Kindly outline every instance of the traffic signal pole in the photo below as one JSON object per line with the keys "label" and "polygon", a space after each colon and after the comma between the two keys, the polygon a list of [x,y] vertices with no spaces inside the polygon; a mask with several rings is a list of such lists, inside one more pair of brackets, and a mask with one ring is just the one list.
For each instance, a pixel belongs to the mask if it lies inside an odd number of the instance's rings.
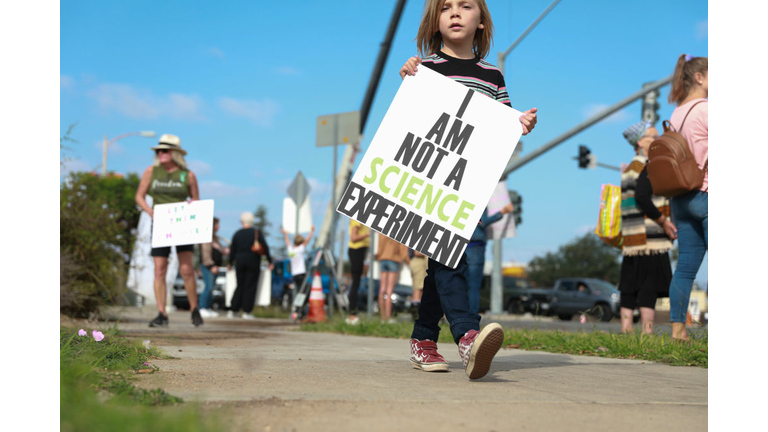
{"label": "traffic signal pole", "polygon": [[652,83],[624,99],[600,112],[578,125],[574,127],[511,164],[507,167],[501,177],[503,179],[513,172],[560,144],[586,129],[590,127],[616,112],[622,109],[637,100],[643,97],[648,93],[657,90],[671,82],[673,76],[669,76]]}

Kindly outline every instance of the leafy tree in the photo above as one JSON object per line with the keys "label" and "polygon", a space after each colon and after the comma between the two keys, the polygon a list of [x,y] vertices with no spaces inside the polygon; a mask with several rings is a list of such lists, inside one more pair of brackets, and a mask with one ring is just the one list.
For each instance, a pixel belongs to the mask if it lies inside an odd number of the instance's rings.
{"label": "leafy tree", "polygon": [[620,258],[621,254],[619,250],[606,244],[593,234],[589,233],[560,247],[556,253],[548,253],[542,257],[536,257],[530,261],[528,274],[532,283],[539,286],[553,286],[557,279],[567,277],[576,277],[595,278],[605,280],[618,285],[620,272]]}

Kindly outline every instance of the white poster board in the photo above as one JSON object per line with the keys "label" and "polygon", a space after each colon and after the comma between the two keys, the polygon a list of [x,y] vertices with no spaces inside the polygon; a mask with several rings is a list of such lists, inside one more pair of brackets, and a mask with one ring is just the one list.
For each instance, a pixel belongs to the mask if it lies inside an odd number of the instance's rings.
{"label": "white poster board", "polygon": [[502,173],[522,134],[521,113],[423,66],[414,76],[406,76],[401,85],[350,183],[340,200],[337,211],[447,266],[455,268]]}
{"label": "white poster board", "polygon": [[258,282],[257,289],[257,293],[255,299],[255,306],[269,306],[271,301],[271,272],[268,267],[262,267],[259,277]]}
{"label": "white poster board", "polygon": [[209,243],[212,241],[213,229],[214,201],[209,199],[196,201],[161,204],[154,206],[154,211],[152,231],[152,248],[181,245]]}
{"label": "white poster board", "polygon": [[[283,201],[282,227],[291,235],[296,235],[296,206],[294,202],[290,197],[286,197]],[[312,226],[312,222],[310,198],[308,195],[299,211],[299,233],[305,233],[310,231]]]}
{"label": "white poster board", "polygon": [[[497,240],[516,236],[516,228],[514,220],[514,216],[511,212],[503,215],[500,220],[488,226],[486,233],[489,239]],[[487,206],[489,217],[501,211],[502,208],[511,203],[506,183],[503,181],[498,183]]]}

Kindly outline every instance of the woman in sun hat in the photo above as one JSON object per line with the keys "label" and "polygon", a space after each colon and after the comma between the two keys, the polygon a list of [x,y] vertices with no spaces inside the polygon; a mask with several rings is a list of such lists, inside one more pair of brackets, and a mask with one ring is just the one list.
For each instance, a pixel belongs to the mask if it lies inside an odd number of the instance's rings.
{"label": "woman in sun hat", "polygon": [[[199,200],[199,191],[196,176],[187,168],[184,156],[187,152],[182,148],[179,136],[165,134],[160,137],[158,145],[152,148],[155,152],[154,163],[144,171],[135,198],[139,207],[153,217],[153,209],[145,200],[147,193],[153,197],[153,205],[177,202]],[[151,254],[154,262],[154,290],[159,313],[157,317],[149,323],[150,327],[168,326],[168,317],[165,309],[167,292],[166,277],[171,246],[167,247],[152,248]],[[195,277],[192,260],[194,245],[176,245],[176,250],[179,261],[179,271],[183,280],[192,313],[192,323],[196,326],[202,325],[203,321],[199,311]]]}
{"label": "woman in sun hat", "polygon": [[635,156],[621,175],[621,227],[623,241],[621,270],[619,288],[621,292],[620,301],[620,312],[622,332],[627,333],[633,331],[633,310],[639,308],[643,334],[653,334],[656,299],[669,296],[669,284],[672,278],[672,271],[668,252],[677,236],[677,230],[670,217],[669,199],[654,195],[647,173],[648,149],[655,138],[659,136],[658,130],[645,120],[628,127],[623,133],[624,137],[634,149]]}

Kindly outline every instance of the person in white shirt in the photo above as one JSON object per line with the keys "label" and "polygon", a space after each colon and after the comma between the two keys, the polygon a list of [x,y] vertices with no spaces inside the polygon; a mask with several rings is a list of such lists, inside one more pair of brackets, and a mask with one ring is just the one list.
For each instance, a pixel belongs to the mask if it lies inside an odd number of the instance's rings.
{"label": "person in white shirt", "polygon": [[291,243],[288,234],[284,228],[281,228],[284,235],[286,246],[291,264],[291,271],[295,287],[298,289],[301,285],[306,275],[305,250],[314,232],[315,227],[313,225],[306,239],[300,234],[295,235],[293,241],[293,246]]}

